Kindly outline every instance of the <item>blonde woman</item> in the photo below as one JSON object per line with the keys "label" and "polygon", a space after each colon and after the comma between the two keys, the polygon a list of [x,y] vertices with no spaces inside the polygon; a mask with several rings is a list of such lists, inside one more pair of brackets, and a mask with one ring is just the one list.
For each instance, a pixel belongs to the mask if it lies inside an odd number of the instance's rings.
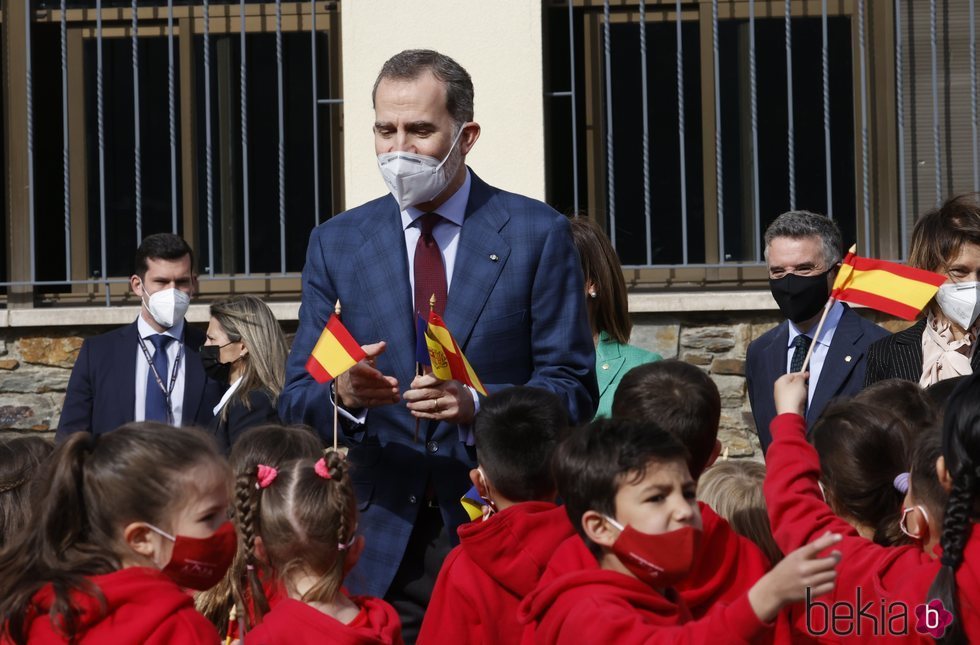
{"label": "blonde woman", "polygon": [[250,295],[239,295],[211,305],[207,341],[201,349],[202,364],[211,378],[230,385],[214,411],[214,418],[208,428],[222,450],[227,455],[237,438],[248,428],[269,423],[278,423],[277,402],[284,383],[284,370],[287,351],[284,335],[278,322],[267,305],[258,298]]}

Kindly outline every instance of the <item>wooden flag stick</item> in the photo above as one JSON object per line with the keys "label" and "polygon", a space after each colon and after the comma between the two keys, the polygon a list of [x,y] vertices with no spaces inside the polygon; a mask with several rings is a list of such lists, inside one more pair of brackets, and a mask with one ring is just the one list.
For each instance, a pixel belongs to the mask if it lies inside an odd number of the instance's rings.
{"label": "wooden flag stick", "polygon": [[824,308],[823,312],[811,341],[810,346],[806,355],[800,371],[801,373],[806,371],[824,324],[830,309],[837,300],[834,298],[829,298]]}
{"label": "wooden flag stick", "polygon": [[[338,400],[336,382],[331,389],[333,396],[333,449],[338,451]],[[341,314],[341,304],[338,298],[335,304],[335,313],[339,320]]]}

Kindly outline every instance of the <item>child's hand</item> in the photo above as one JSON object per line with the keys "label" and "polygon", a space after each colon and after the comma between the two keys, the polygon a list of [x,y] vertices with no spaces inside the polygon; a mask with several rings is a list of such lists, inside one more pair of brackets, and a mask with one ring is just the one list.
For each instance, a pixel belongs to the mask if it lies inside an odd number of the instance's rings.
{"label": "child's hand", "polygon": [[776,380],[774,386],[774,401],[777,414],[790,413],[804,415],[808,392],[807,381],[809,376],[808,372],[784,374]]}
{"label": "child's hand", "polygon": [[811,598],[830,592],[834,587],[837,573],[835,568],[841,557],[840,551],[834,551],[826,557],[818,557],[819,553],[839,542],[842,538],[840,534],[832,534],[828,532],[818,539],[790,553],[778,564],[758,581],[749,591],[749,602],[760,621],[767,623],[773,621],[783,606],[805,599],[808,588]]}

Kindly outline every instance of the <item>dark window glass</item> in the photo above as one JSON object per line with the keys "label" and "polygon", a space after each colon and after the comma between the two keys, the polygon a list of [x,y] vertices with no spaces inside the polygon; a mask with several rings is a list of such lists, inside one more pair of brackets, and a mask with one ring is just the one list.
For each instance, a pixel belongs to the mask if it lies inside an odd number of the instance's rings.
{"label": "dark window glass", "polygon": [[[283,78],[285,149],[285,270],[298,273],[303,267],[309,234],[315,223],[313,160],[315,143],[319,149],[319,177],[321,222],[331,210],[331,133],[329,107],[319,106],[319,142],[313,140],[313,106],[310,40],[309,33],[283,33]],[[275,33],[246,35],[248,184],[250,271],[279,273],[281,252],[278,168],[279,151],[277,71]],[[217,274],[245,271],[245,237],[240,95],[240,43],[238,34],[211,37],[211,103],[214,261]],[[204,74],[196,74],[198,229],[202,272],[210,263],[208,241]],[[328,82],[328,33],[317,34],[319,97],[326,97]],[[203,69],[203,36],[195,37],[196,68]]]}

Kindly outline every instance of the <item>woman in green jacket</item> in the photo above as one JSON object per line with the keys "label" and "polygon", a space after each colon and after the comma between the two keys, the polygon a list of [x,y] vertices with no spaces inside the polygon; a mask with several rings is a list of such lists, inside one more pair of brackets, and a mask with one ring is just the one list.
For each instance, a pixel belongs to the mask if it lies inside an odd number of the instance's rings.
{"label": "woman in green jacket", "polygon": [[628,344],[632,327],[628,309],[628,301],[625,282],[617,255],[606,235],[594,220],[583,216],[571,218],[571,228],[574,242],[580,257],[584,274],[588,313],[596,350],[596,371],[600,397],[596,417],[610,415],[614,395],[621,379],[632,367],[662,359],[660,355]]}

